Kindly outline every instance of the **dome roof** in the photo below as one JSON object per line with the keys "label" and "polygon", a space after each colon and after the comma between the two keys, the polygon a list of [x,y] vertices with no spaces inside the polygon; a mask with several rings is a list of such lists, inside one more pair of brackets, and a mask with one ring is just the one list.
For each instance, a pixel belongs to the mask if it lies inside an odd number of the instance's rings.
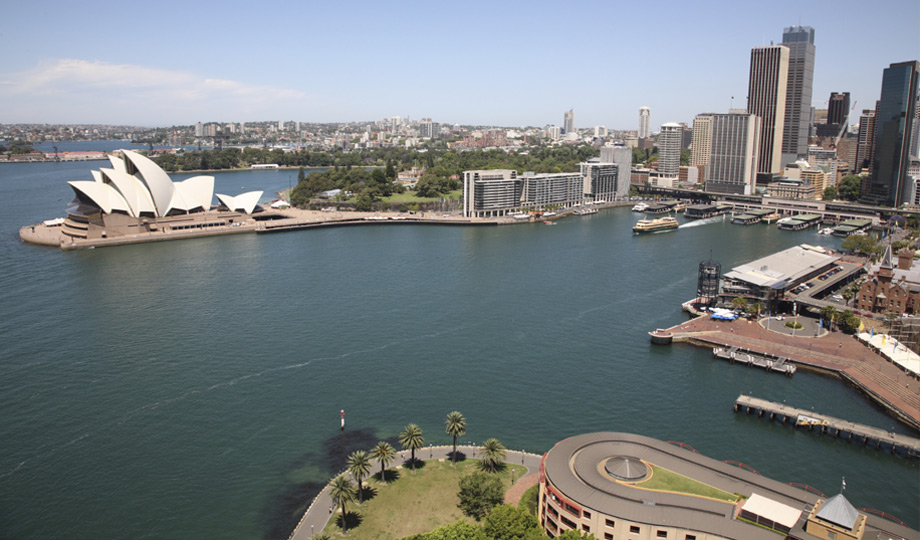
{"label": "dome roof", "polygon": [[640,480],[646,477],[648,473],[648,468],[640,459],[628,456],[618,456],[608,460],[605,466],[606,472],[618,480],[625,481],[635,481]]}

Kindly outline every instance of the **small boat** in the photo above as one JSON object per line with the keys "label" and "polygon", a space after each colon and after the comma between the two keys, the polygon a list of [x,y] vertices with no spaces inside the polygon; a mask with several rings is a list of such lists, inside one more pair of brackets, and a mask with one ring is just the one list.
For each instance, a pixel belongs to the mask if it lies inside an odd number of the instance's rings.
{"label": "small boat", "polygon": [[828,235],[833,233],[834,232],[834,228],[830,227],[827,228],[819,229],[818,234],[824,235]]}
{"label": "small boat", "polygon": [[582,215],[583,216],[597,214],[599,210],[595,209],[583,209],[577,212],[578,215]]}
{"label": "small boat", "polygon": [[632,211],[637,212],[644,212],[649,206],[649,205],[643,202],[639,202],[639,203],[635,205],[632,209]]}
{"label": "small boat", "polygon": [[781,214],[777,213],[773,213],[762,217],[762,222],[768,223],[769,224],[777,221],[782,217]]}
{"label": "small boat", "polygon": [[639,220],[633,228],[633,232],[637,234],[658,232],[676,229],[679,227],[679,223],[676,218],[669,216],[653,219],[645,219]]}

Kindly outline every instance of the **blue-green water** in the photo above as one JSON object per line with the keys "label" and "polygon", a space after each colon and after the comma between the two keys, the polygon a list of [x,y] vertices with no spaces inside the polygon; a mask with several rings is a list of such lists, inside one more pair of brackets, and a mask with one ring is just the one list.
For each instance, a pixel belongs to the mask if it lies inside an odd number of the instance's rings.
{"label": "blue-green water", "polygon": [[[834,495],[845,475],[848,497],[856,506],[882,509],[920,526],[920,469],[916,462],[732,413],[732,403],[741,392],[889,429],[895,421],[836,380],[801,372],[790,378],[714,361],[708,351],[687,346],[651,347],[646,331],[686,320],[678,305],[695,294],[697,264],[711,254],[727,268],[798,243],[838,246],[838,239],[762,226],[741,227],[722,222],[695,222],[676,232],[634,237],[629,230],[639,216],[624,208],[547,225],[473,228],[374,226],[193,240],[72,252],[20,244],[17,227],[61,215],[72,194],[65,180],[88,179],[93,163],[0,164],[0,362],[0,538],[285,538],[311,496],[344,461],[344,450],[394,436],[407,422],[419,423],[429,443],[447,443],[442,417],[455,408],[466,415],[471,443],[495,436],[510,448],[542,452],[569,435],[598,430],[626,431],[685,442],[713,458],[744,462],[776,480],[807,483]],[[296,171],[249,171],[217,175],[217,192],[266,189],[265,201],[289,184]],[[338,435],[339,410],[346,409],[348,424],[345,437]]]}

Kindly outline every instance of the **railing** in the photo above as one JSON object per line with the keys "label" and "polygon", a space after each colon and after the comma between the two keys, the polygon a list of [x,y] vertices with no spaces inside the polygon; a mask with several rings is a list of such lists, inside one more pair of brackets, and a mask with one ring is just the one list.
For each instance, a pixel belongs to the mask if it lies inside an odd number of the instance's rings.
{"label": "railing", "polygon": [[906,527],[908,526],[907,524],[895,516],[891,515],[886,512],[874,509],[868,508],[858,508],[859,511],[868,513],[876,515],[894,522]]}
{"label": "railing", "polygon": [[744,470],[746,470],[755,474],[760,475],[758,471],[749,465],[745,464],[741,462],[730,460],[724,460],[723,462],[730,465],[739,467]]}
{"label": "railing", "polygon": [[826,495],[817,489],[809,485],[795,482],[787,482],[787,485],[793,486],[818,495],[821,497],[826,497]]}
{"label": "railing", "polygon": [[668,440],[667,443],[674,445],[687,450],[691,451],[695,453],[699,453],[696,449],[689,445],[680,441]]}

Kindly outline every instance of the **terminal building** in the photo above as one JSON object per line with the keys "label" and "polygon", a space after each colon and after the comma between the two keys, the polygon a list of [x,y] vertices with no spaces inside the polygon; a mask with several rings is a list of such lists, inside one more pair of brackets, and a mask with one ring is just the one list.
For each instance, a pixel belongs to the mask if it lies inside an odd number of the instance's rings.
{"label": "terminal building", "polygon": [[786,292],[795,288],[799,285],[832,269],[840,258],[819,247],[802,244],[734,268],[723,276],[720,300],[730,302],[733,298],[741,296],[751,302],[761,301],[770,306],[772,302],[780,300]]}
{"label": "terminal building", "polygon": [[[539,482],[538,521],[550,538],[571,530],[606,540],[774,540],[781,538],[800,540],[920,539],[920,533],[905,526],[856,508],[841,493],[830,498],[764,477],[754,472],[710,458],[681,446],[634,434],[605,432],[579,435],[561,441],[545,454],[541,466]],[[656,476],[682,477],[678,489],[650,482]]]}

